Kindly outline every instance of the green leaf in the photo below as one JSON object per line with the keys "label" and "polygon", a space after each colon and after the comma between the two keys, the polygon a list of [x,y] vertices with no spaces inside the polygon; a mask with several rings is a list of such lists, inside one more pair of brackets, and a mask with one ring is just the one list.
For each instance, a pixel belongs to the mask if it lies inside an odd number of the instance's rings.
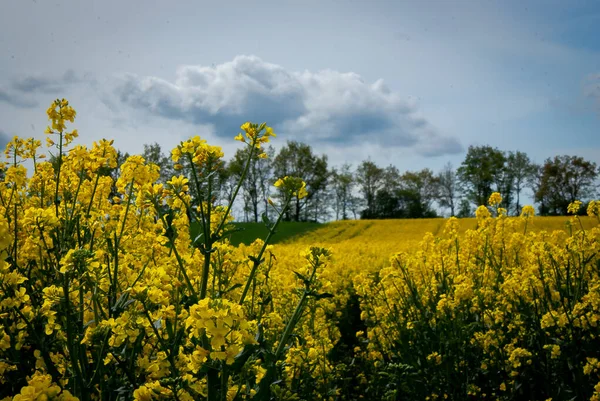
{"label": "green leaf", "polygon": [[273,224],[268,217],[266,213],[263,213],[262,216],[262,220],[268,229],[271,230],[273,226]]}
{"label": "green leaf", "polygon": [[228,293],[229,292],[234,290],[234,289],[242,287],[242,284],[240,283],[238,283],[234,285],[225,291],[224,294]]}
{"label": "green leaf", "polygon": [[302,274],[295,271],[294,272],[294,273],[299,279],[303,281],[303,282],[307,287],[310,283],[310,281],[303,275]]}
{"label": "green leaf", "polygon": [[329,298],[333,298],[334,296],[333,294],[327,293],[324,293],[320,294],[315,294],[314,296],[316,300],[324,299]]}

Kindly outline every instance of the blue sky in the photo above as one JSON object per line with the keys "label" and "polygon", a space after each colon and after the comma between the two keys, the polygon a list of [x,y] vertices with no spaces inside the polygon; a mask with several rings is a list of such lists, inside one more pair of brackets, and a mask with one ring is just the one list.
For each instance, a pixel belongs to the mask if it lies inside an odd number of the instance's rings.
{"label": "blue sky", "polygon": [[440,169],[447,161],[459,166],[469,145],[493,145],[501,149],[526,151],[537,163],[557,154],[576,154],[600,163],[600,0],[505,1],[257,1],[253,2],[5,0],[0,15],[0,142],[13,135],[43,137],[45,110],[53,98],[67,97],[79,113],[76,122],[83,144],[105,137],[114,138],[116,147],[129,152],[141,152],[143,143],[158,142],[167,150],[191,135],[201,135],[231,155],[240,144],[232,141],[240,124],[249,119],[272,124],[279,135],[274,145],[281,146],[287,140],[309,141],[317,152],[328,154],[331,164],[358,163],[368,157],[382,165],[394,164],[401,170]]}

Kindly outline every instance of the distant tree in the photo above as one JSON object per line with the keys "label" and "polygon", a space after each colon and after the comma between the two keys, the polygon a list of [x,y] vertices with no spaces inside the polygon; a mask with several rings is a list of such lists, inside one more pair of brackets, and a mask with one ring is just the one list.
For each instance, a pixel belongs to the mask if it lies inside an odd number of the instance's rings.
{"label": "distant tree", "polygon": [[543,182],[543,166],[538,164],[533,163],[533,173],[529,178],[527,184],[529,188],[533,191],[534,201],[536,203],[538,203],[538,211],[540,215],[547,215],[549,210],[548,201],[548,197],[546,193],[545,185]]}
{"label": "distant tree", "polygon": [[356,195],[354,192],[350,195],[348,205],[348,210],[350,210],[354,219],[356,219],[360,218],[361,211],[365,208],[364,207],[365,203],[363,198],[359,195]]}
{"label": "distant tree", "polygon": [[422,170],[414,172],[408,171],[403,174],[400,178],[400,190],[398,194],[404,217],[411,218],[435,217],[436,214],[432,207],[432,203],[436,199],[438,187],[436,178],[431,170],[426,168]]}
{"label": "distant tree", "polygon": [[538,176],[536,180],[535,197],[535,201],[540,204],[540,214],[561,215],[566,214],[568,205],[575,200],[585,200],[594,195],[595,185],[595,181],[599,173],[596,163],[584,159],[578,156],[573,156],[563,155],[552,158],[548,158],[538,171]]}
{"label": "distant tree", "polygon": [[458,177],[451,163],[447,163],[440,172],[436,175],[437,191],[437,201],[441,207],[450,208],[450,216],[455,216],[457,207],[459,191],[460,191]]}
{"label": "distant tree", "polygon": [[512,205],[514,204],[515,186],[515,178],[512,171],[508,169],[506,156],[505,154],[504,164],[498,171],[494,188],[494,191],[499,192],[502,197],[502,201],[499,206],[505,208],[508,215],[512,210]]}
{"label": "distant tree", "polygon": [[516,215],[521,214],[520,194],[532,177],[536,172],[536,166],[531,161],[525,152],[515,151],[517,152],[509,152],[506,161],[506,169],[509,173],[512,179],[512,184],[515,198],[515,206],[514,210]]}
{"label": "distant tree", "polygon": [[390,166],[384,170],[382,184],[376,193],[373,207],[371,211],[367,210],[363,211],[362,218],[374,218],[378,219],[395,218],[414,218],[433,217],[437,215],[432,208],[432,203],[436,197],[437,186],[436,182],[436,178],[431,170],[427,169],[415,172],[410,171],[400,174],[396,167]]}
{"label": "distant tree", "polygon": [[466,196],[475,206],[486,205],[491,193],[499,189],[497,186],[503,182],[504,166],[506,159],[504,153],[496,148],[489,146],[470,146],[465,159],[457,171],[458,176]]}
{"label": "distant tree", "polygon": [[[259,211],[262,205],[264,205],[264,210],[268,210],[266,203],[268,195],[269,182],[272,178],[272,164],[268,157],[274,153],[273,149],[270,147],[266,149],[267,158],[260,158],[255,151],[251,161],[245,178],[242,183],[244,206],[244,210],[251,214],[254,222],[259,222]],[[247,146],[237,150],[227,166],[227,170],[231,178],[234,182],[238,182],[242,177],[248,156],[251,148]]]}
{"label": "distant tree", "polygon": [[385,177],[385,170],[379,167],[373,162],[369,160],[365,160],[358,166],[355,174],[355,178],[366,204],[366,208],[361,215],[364,219],[375,214],[375,206],[376,194],[383,184]]}
{"label": "distant tree", "polygon": [[472,206],[471,208],[471,203],[468,199],[464,198],[461,198],[458,207],[457,217],[461,218],[472,217],[473,213]]}
{"label": "distant tree", "polygon": [[330,179],[330,172],[328,167],[326,154],[319,157],[315,158],[315,162],[312,176],[308,182],[307,180],[307,188],[313,193],[308,196],[304,219],[306,221],[312,220],[316,222],[326,220],[330,218],[330,211],[329,206],[331,199],[331,191],[328,190],[328,183]]}
{"label": "distant tree", "polygon": [[334,200],[333,204],[335,212],[335,219],[337,220],[341,219],[345,221],[348,217],[354,183],[354,178],[350,164],[343,164],[339,170],[334,168],[331,171],[330,177],[333,190]]}
{"label": "distant tree", "polygon": [[268,157],[264,159],[261,159],[256,171],[256,177],[258,181],[258,189],[263,202],[263,207],[264,213],[268,216],[271,209],[268,203],[272,180],[273,180],[273,162],[275,155],[275,151],[273,147],[269,145],[269,146],[263,149],[263,151]]}
{"label": "distant tree", "polygon": [[[309,145],[294,141],[288,141],[286,145],[282,148],[274,159],[273,164],[274,178],[278,178],[286,176],[293,176],[302,178],[307,184],[308,196],[302,199],[297,198],[293,200],[293,204],[285,218],[293,221],[307,220],[311,217],[318,221],[320,215],[325,213],[326,208],[323,199],[324,193],[328,178],[327,156],[324,155],[318,156],[314,154],[312,149]],[[309,209],[314,212],[314,216],[309,216]]]}

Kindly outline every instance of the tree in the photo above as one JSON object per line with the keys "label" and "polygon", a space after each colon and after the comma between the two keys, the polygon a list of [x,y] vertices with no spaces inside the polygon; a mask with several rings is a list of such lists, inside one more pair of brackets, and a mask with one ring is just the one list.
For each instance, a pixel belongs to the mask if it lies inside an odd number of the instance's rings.
{"label": "tree", "polygon": [[464,198],[462,198],[459,203],[458,208],[457,217],[461,218],[472,217],[473,213],[472,209],[471,204],[468,199]]}
{"label": "tree", "polygon": [[400,171],[395,167],[391,165],[382,170],[383,172],[380,188],[377,191],[375,197],[375,201],[369,215],[363,216],[369,218],[376,218],[380,219],[391,218],[401,218],[404,211],[400,202],[399,195],[400,189]]}
{"label": "tree", "polygon": [[465,159],[457,171],[459,179],[467,198],[477,206],[482,205],[486,205],[490,195],[494,190],[498,190],[499,183],[503,182],[504,166],[506,159],[504,153],[496,148],[489,146],[470,146]]}
{"label": "tree", "polygon": [[568,204],[576,200],[584,200],[594,195],[595,181],[599,173],[596,163],[588,161],[578,156],[572,156],[564,155],[546,159],[545,163],[538,171],[537,184],[535,190],[535,201],[540,203],[540,214],[562,215],[566,213]]}
{"label": "tree", "polygon": [[401,174],[395,166],[390,166],[383,170],[383,174],[381,180],[381,184],[375,195],[372,207],[363,211],[361,218],[375,218],[379,219],[392,218],[414,218],[433,217],[437,215],[431,206],[433,201],[436,197],[437,187],[436,178],[431,170],[427,169],[415,172],[408,171]]}
{"label": "tree", "polygon": [[[505,160],[503,165],[497,172],[496,180],[495,185],[495,191],[501,193],[502,200],[499,206],[506,209],[507,215],[511,210],[511,208],[514,202],[515,184],[515,178],[512,171],[508,169],[506,155]],[[486,200],[486,205],[488,200]]]}
{"label": "tree", "polygon": [[[267,197],[268,199],[269,182],[271,179],[272,166],[268,156],[274,153],[272,147],[268,147],[265,151],[267,158],[260,158],[255,151],[251,161],[245,178],[242,184],[244,207],[244,211],[251,213],[253,222],[259,222],[259,210],[264,201],[264,210],[268,212]],[[244,168],[251,148],[247,146],[237,150],[234,156],[228,164],[227,169],[233,182],[238,182],[242,177]]]}
{"label": "tree", "polygon": [[309,145],[294,141],[288,141],[286,145],[278,153],[273,162],[273,169],[275,178],[279,178],[289,176],[300,177],[305,181],[308,193],[306,197],[301,199],[296,196],[292,203],[291,211],[286,214],[286,219],[297,221],[310,219],[308,213],[312,206],[314,220],[316,221],[325,211],[325,207],[322,201],[328,178],[327,156],[323,155],[319,157],[313,153],[312,149]]}
{"label": "tree", "polygon": [[416,218],[435,217],[436,213],[432,208],[432,202],[437,196],[437,182],[436,178],[431,170],[427,168],[416,172],[406,171],[400,178],[400,188],[398,195],[400,201],[401,209],[403,209],[403,216],[407,218]]}
{"label": "tree", "polygon": [[268,218],[269,212],[273,209],[269,206],[268,202],[273,174],[273,160],[276,152],[272,146],[268,146],[262,150],[267,156],[265,159],[261,159],[257,166],[256,173],[256,178],[258,181],[258,189],[264,204],[264,212]]}
{"label": "tree", "polygon": [[366,203],[366,210],[362,211],[363,218],[367,218],[375,214],[375,200],[377,192],[380,189],[385,177],[385,171],[379,167],[373,162],[369,160],[364,160],[358,167],[356,171],[356,181],[360,188]]}
{"label": "tree", "polygon": [[333,168],[330,175],[331,177],[331,183],[333,188],[335,216],[336,220],[340,219],[345,220],[348,218],[348,212],[350,208],[353,186],[354,188],[354,179],[350,164],[345,164],[338,170]]}
{"label": "tree", "polygon": [[516,215],[521,214],[520,196],[521,192],[525,187],[526,183],[530,182],[531,177],[536,173],[536,167],[530,160],[526,153],[518,151],[514,152],[509,152],[506,162],[506,168],[512,178],[513,188],[516,197],[514,210]]}
{"label": "tree", "polygon": [[437,192],[437,199],[440,206],[450,209],[450,215],[455,217],[458,199],[459,185],[458,176],[451,163],[447,163],[440,172],[436,175],[436,182],[438,187]]}

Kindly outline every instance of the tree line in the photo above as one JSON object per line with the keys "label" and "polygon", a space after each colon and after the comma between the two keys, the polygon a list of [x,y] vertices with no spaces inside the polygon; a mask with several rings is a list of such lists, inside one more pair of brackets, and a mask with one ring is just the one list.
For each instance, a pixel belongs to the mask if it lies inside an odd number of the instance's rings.
{"label": "tree line", "polygon": [[[489,146],[470,146],[462,163],[456,168],[449,163],[436,172],[428,168],[416,171],[399,171],[393,164],[383,168],[371,160],[364,160],[355,167],[349,164],[329,167],[327,155],[318,155],[309,144],[289,140],[277,153],[272,147],[266,148],[267,158],[253,157],[242,188],[241,207],[236,214],[237,220],[259,222],[263,213],[269,213],[268,198],[278,196],[271,186],[277,178],[285,176],[301,176],[307,184],[308,196],[294,199],[285,219],[289,221],[321,221],[351,219],[421,218],[445,215],[464,217],[472,216],[477,206],[485,205],[493,192],[499,192],[503,199],[501,206],[511,215],[520,215],[523,196],[528,195],[536,204],[540,215],[566,215],[568,204],[575,200],[588,201],[598,194],[598,179],[600,170],[596,164],[581,157],[565,155],[548,158],[541,164],[534,163],[525,152],[517,151],[505,151]],[[237,150],[234,156],[219,168],[213,190],[222,201],[231,198],[234,185],[243,173],[244,162],[248,156],[248,147]],[[158,164],[161,174],[160,181],[164,183],[179,173],[174,170],[169,156],[163,153],[158,143],[144,145],[143,155],[147,162]],[[120,160],[124,161],[128,155],[119,153]]]}

